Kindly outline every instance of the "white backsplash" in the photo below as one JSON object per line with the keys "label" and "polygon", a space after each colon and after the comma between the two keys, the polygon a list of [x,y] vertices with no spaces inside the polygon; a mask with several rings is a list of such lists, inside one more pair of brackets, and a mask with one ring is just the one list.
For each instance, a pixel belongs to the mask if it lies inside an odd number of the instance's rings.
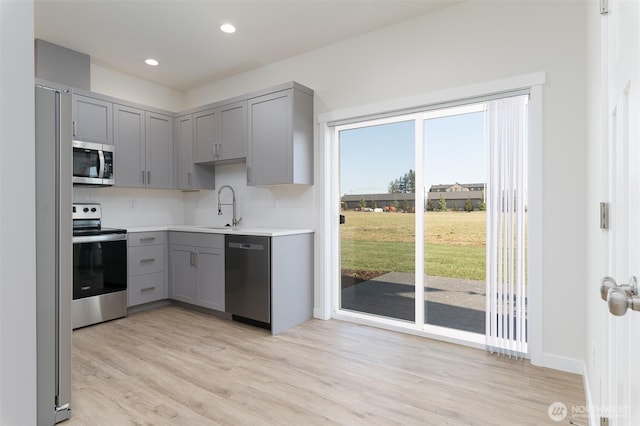
{"label": "white backsplash", "polygon": [[105,187],[101,188],[75,186],[73,202],[97,202],[102,204],[102,222],[104,227],[127,227],[156,225],[179,224],[184,221],[184,210],[181,192],[172,190],[141,189],[135,188]]}
{"label": "white backsplash", "polygon": [[[224,225],[232,221],[232,206],[222,205],[222,215],[218,215],[217,201],[218,197],[218,190],[224,185],[230,185],[236,193],[238,218],[242,217],[241,226],[254,227],[314,228],[313,203],[313,186],[251,187],[246,185],[246,168],[245,163],[240,163],[216,166],[216,190],[210,191],[184,192],[184,224]],[[230,190],[224,189],[221,194],[221,203],[231,203],[232,198]]]}
{"label": "white backsplash", "polygon": [[[102,204],[103,216],[103,227],[138,227],[152,225],[186,224],[193,225],[224,225],[232,221],[232,205],[222,205],[222,215],[218,215],[218,189],[224,185],[231,185],[236,193],[237,203],[237,217],[243,219],[239,225],[249,227],[273,227],[313,229],[315,217],[313,207],[314,199],[313,186],[247,187],[246,182],[246,167],[244,163],[216,166],[216,189],[185,192],[174,190],[163,190],[109,187],[102,188],[74,186],[74,202],[97,202]],[[225,189],[221,194],[222,203],[232,203],[231,191]]]}

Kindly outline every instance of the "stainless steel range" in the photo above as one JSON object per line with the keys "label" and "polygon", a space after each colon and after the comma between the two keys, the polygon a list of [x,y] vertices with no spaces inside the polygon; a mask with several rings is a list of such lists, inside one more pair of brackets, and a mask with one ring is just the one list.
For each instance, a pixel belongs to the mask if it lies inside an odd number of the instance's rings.
{"label": "stainless steel range", "polygon": [[125,229],[101,228],[101,205],[95,203],[73,204],[73,284],[72,325],[74,329],[125,316],[127,312],[127,234]]}

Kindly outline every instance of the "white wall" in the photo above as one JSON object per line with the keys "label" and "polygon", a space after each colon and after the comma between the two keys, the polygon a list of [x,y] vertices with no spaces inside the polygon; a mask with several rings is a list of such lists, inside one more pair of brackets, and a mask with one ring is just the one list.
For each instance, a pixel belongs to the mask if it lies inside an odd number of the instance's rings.
{"label": "white wall", "polygon": [[36,279],[34,267],[35,259],[35,178],[24,165],[33,163],[35,156],[34,83],[33,1],[16,1],[0,0],[0,225],[0,425],[36,425]]}
{"label": "white wall", "polygon": [[103,188],[74,187],[73,196],[74,202],[98,202],[102,204],[103,216],[103,227],[133,227],[155,225],[182,224],[184,220],[183,199],[181,191],[169,190],[107,187]]}
{"label": "white wall", "polygon": [[159,108],[174,112],[183,110],[183,92],[158,84],[121,73],[92,63],[90,68],[91,76],[91,91],[108,95],[118,98]]}
{"label": "white wall", "polygon": [[[223,215],[219,216],[217,208],[218,190],[222,185],[231,185],[236,192],[237,204],[237,217],[242,217],[241,225],[249,227],[264,226],[291,228],[314,228],[313,201],[314,190],[312,186],[285,186],[269,188],[259,187],[250,187],[246,185],[246,167],[244,163],[216,166],[216,191],[186,192],[184,196],[185,204],[185,224],[200,224],[223,225],[231,222],[233,209],[229,206],[222,206]],[[232,198],[229,190],[223,190],[221,197],[221,203],[230,203]]]}

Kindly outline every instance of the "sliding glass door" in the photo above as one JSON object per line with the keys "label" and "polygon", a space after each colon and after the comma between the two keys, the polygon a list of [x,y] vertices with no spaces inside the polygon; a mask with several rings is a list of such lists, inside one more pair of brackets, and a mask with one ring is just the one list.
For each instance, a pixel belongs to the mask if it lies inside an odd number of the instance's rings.
{"label": "sliding glass door", "polygon": [[414,172],[414,121],[398,119],[370,122],[340,129],[340,182],[341,210],[344,220],[340,230],[341,238],[341,286],[340,291],[341,309],[411,322],[415,322],[415,235],[413,194],[415,185]]}
{"label": "sliding glass door", "polygon": [[[340,174],[339,179],[341,215],[345,222],[340,226],[340,267],[339,310],[404,322],[426,331],[451,335],[447,330],[453,330],[459,338],[486,342],[489,347],[501,347],[517,339],[526,341],[526,206],[527,144],[526,95],[500,100],[490,100],[340,126],[335,129],[339,145]],[[513,352],[526,352],[526,345],[515,345]],[[518,119],[511,119],[512,110],[516,110]],[[511,109],[498,106],[503,104],[514,105]]]}

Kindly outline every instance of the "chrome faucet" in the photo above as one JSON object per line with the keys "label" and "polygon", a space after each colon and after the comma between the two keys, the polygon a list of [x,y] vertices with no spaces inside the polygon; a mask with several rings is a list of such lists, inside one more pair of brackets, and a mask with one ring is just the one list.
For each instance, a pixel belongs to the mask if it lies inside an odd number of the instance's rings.
{"label": "chrome faucet", "polygon": [[[228,185],[224,185],[219,188],[218,195],[218,215],[222,215],[222,205],[232,205],[233,211],[232,226],[235,227],[239,224],[242,218],[236,218],[236,198],[234,189]],[[224,188],[230,189],[232,193],[232,204],[226,203],[221,203],[220,196],[221,193]]]}

